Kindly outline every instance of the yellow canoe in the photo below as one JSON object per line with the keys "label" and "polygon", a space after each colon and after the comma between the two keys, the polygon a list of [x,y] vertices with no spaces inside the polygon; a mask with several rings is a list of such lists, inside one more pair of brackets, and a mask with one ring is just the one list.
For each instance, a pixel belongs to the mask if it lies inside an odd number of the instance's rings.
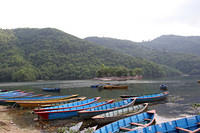
{"label": "yellow canoe", "polygon": [[73,98],[65,99],[55,100],[41,101],[21,101],[15,102],[19,105],[21,106],[19,107],[28,108],[40,107],[43,106],[44,108],[44,105],[53,106],[59,105],[61,104],[65,104],[71,102],[82,100],[86,99],[86,97],[79,97],[77,98]]}
{"label": "yellow canoe", "polygon": [[48,107],[61,105],[74,102],[85,100],[87,97],[79,97],[75,98],[72,98],[68,101],[64,102],[60,102],[56,103],[46,104],[40,105],[40,107]]}
{"label": "yellow canoe", "polygon": [[105,84],[104,89],[128,89],[128,86],[126,85],[106,85]]}

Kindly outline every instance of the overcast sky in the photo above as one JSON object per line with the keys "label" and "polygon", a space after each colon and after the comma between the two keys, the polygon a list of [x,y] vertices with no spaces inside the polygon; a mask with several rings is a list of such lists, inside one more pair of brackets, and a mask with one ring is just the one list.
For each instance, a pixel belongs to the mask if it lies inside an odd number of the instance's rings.
{"label": "overcast sky", "polygon": [[189,36],[190,35],[196,35],[200,36],[200,0],[0,0],[0,28],[6,29],[30,27],[33,28],[41,28],[50,27],[59,29],[80,38],[84,38],[90,36],[109,37],[121,39],[126,39],[134,41],[150,40],[164,34],[172,34]]}

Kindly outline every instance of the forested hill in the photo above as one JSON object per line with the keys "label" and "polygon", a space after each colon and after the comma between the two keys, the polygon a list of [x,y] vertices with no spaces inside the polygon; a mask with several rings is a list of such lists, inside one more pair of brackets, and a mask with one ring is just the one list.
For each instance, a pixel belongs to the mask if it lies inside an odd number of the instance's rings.
{"label": "forested hill", "polygon": [[129,74],[134,74],[133,70],[137,70],[145,76],[143,77],[158,77],[175,74],[180,74],[180,72],[174,70],[168,67],[156,64],[147,60],[130,56],[125,54],[119,53],[113,50],[105,48],[68,34],[59,30],[55,29],[48,28],[40,29],[33,29],[25,28],[23,29],[18,29],[8,30],[0,29],[0,81],[18,81],[41,80],[49,80],[74,79],[85,79],[92,78],[98,76],[110,76],[105,74],[107,73],[118,76]]}
{"label": "forested hill", "polygon": [[143,45],[154,48],[155,49],[164,50],[170,52],[184,53],[194,55],[200,56],[200,36],[185,36],[167,35],[163,35],[151,41],[143,43]]}
{"label": "forested hill", "polygon": [[[154,39],[152,42],[144,42],[138,43],[126,40],[124,40],[116,39],[112,38],[89,37],[85,39],[98,45],[106,47],[119,52],[127,54],[134,57],[138,57],[153,61],[154,62],[160,64],[166,65],[175,69],[177,69],[182,72],[186,74],[200,74],[200,56],[198,56],[190,54],[184,54],[183,55],[184,51],[180,51],[181,48],[179,49],[179,53],[171,52],[164,50],[164,51],[156,47],[158,44],[154,47],[156,48],[148,47],[148,46],[152,45],[153,47],[154,43]],[[168,40],[164,40],[160,41],[163,45],[168,42],[166,41]],[[191,47],[198,44],[196,40],[195,44],[190,45]],[[176,44],[174,44],[176,49],[178,49]],[[171,45],[171,49],[175,47]],[[188,48],[189,50],[195,48]],[[182,43],[185,40],[181,40]],[[182,47],[180,44],[179,47]]]}

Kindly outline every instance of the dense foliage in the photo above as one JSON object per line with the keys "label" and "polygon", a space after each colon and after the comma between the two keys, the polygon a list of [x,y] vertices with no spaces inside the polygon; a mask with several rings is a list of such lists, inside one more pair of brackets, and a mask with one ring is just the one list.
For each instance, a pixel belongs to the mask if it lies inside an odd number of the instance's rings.
{"label": "dense foliage", "polygon": [[[182,48],[176,51],[181,53],[178,53],[171,52],[164,50],[159,50],[159,44],[155,44],[155,48],[149,47],[147,46],[152,46],[154,45],[154,42],[158,42],[162,43],[160,47],[164,47],[166,43],[173,42],[166,40],[156,39],[152,41],[148,42],[149,45],[145,42],[138,43],[129,41],[127,40],[121,40],[117,39],[107,38],[90,37],[85,39],[89,41],[113,50],[117,51],[121,53],[127,54],[134,57],[138,57],[146,59],[158,64],[163,64],[163,65],[171,67],[175,72],[175,69],[182,72],[186,74],[196,75],[200,75],[200,56],[185,54],[184,54],[179,51],[182,49],[183,45],[173,44],[168,44],[170,48],[175,50],[178,49],[178,46]],[[192,40],[190,45],[188,44],[186,49],[186,43],[187,45],[186,36],[183,40],[177,42],[182,42],[186,41],[185,43],[185,51],[181,51],[184,52],[188,49],[188,51],[197,48],[197,51],[200,46],[200,40],[196,41],[199,39],[195,39],[194,44],[192,44]],[[193,37],[188,37],[189,41]],[[198,38],[199,37],[195,37],[193,38]],[[196,46],[199,44],[199,47]],[[196,47],[192,47],[195,45]],[[158,48],[158,49],[154,49]]]}
{"label": "dense foliage", "polygon": [[159,65],[144,59],[134,57],[120,53],[110,49],[108,49],[78,38],[63,32],[56,29],[47,28],[43,29],[22,29],[6,30],[0,29],[0,81],[17,81],[44,80],[48,80],[77,79],[85,79],[92,78],[97,76],[97,71],[101,69],[103,63],[106,67],[123,68],[128,70],[132,70],[135,68],[141,68],[143,71],[144,77],[159,77],[174,74],[181,74],[173,71],[168,67]]}

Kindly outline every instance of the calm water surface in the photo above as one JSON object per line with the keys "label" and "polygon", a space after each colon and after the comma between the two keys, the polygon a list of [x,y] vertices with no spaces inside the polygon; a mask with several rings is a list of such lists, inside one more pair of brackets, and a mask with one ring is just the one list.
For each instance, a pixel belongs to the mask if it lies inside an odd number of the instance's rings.
{"label": "calm water surface", "polygon": [[[170,93],[168,97],[165,101],[158,102],[153,104],[153,106],[150,106],[150,109],[156,109],[159,116],[169,118],[178,118],[184,116],[192,115],[196,114],[196,113],[192,106],[193,103],[200,103],[200,86],[197,82],[200,78],[200,76],[196,77],[181,77],[170,79],[147,80],[143,80],[135,81],[137,80],[121,81],[112,81],[109,83],[118,84],[125,84],[129,86],[129,89],[106,90],[105,89],[101,90],[94,88],[90,88],[90,85],[97,84],[102,81],[88,80],[84,80],[62,81],[40,81],[36,82],[6,83],[0,83],[0,89],[5,89],[12,90],[19,89],[28,92],[32,91],[38,94],[42,93],[43,94],[58,95],[62,95],[79,94],[79,96],[85,96],[89,98],[100,96],[103,100],[108,99],[119,99],[119,96],[124,94],[137,95],[143,95],[155,93],[159,93],[160,89],[159,88],[160,84],[166,84]],[[43,92],[42,89],[46,87],[61,87],[61,93],[49,92]]]}

